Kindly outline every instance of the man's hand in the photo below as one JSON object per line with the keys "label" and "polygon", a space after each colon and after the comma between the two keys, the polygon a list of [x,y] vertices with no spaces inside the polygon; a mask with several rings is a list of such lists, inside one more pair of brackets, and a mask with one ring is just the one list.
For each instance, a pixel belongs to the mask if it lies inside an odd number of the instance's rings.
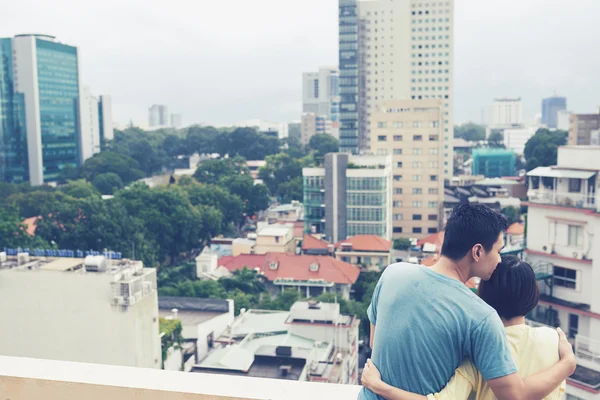
{"label": "man's hand", "polygon": [[376,393],[378,392],[382,382],[380,373],[373,363],[372,363],[371,359],[367,359],[367,361],[365,364],[362,375],[361,380],[362,385],[368,389]]}
{"label": "man's hand", "polygon": [[559,348],[558,346],[560,361],[566,363],[571,366],[571,371],[569,375],[575,372],[577,366],[575,356],[573,352],[572,346],[569,342],[565,334],[561,328],[557,328],[557,332],[559,336]]}

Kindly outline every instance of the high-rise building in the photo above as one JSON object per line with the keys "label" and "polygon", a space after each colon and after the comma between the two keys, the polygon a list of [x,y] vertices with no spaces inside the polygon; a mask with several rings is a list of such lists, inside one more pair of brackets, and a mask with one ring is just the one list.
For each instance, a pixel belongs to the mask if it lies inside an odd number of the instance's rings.
{"label": "high-rise building", "polygon": [[100,130],[101,146],[103,146],[106,141],[114,139],[114,130],[112,116],[112,104],[111,97],[107,95],[101,95],[99,98],[99,104],[98,102],[99,110],[98,114],[99,116],[99,126]]}
{"label": "high-rise building", "polygon": [[383,101],[372,114],[371,123],[372,149],[375,154],[389,154],[392,158],[392,211],[393,237],[421,237],[437,232],[441,227],[441,215],[444,199],[444,151],[448,146],[445,141],[445,108],[443,99],[430,99],[426,100]]}
{"label": "high-rise building", "polygon": [[[13,182],[29,181],[33,186],[57,180],[63,167],[79,167],[85,160],[100,150],[101,131],[100,127],[98,99],[92,95],[89,89],[81,84],[79,53],[77,47],[62,44],[53,37],[45,35],[18,35],[13,38],[0,39],[0,117],[0,179]],[[112,117],[109,110],[104,117],[106,126],[112,131]]]}
{"label": "high-rise building", "polygon": [[359,55],[358,48],[359,44],[358,23],[358,7],[357,0],[339,0],[339,58],[340,80],[340,152],[358,154],[360,149],[359,124]]}
{"label": "high-rise building", "polygon": [[14,91],[23,94],[25,105],[29,177],[32,185],[39,185],[45,182],[57,180],[62,169],[67,166],[78,167],[82,161],[82,154],[89,152],[80,146],[89,143],[82,138],[78,109],[83,88],[80,82],[80,72],[77,48],[57,42],[54,37],[43,35],[19,35],[12,38],[13,53]]}
{"label": "high-rise building", "polygon": [[164,127],[169,125],[169,118],[168,107],[164,105],[152,105],[149,109],[149,127]]}
{"label": "high-rise building", "polygon": [[568,134],[568,145],[600,145],[600,108],[598,114],[572,114],[570,117],[570,122]]}
{"label": "high-rise building", "polygon": [[182,118],[181,114],[171,114],[171,126],[176,129],[181,127],[182,125]]}
{"label": "high-rise building", "polygon": [[[383,100],[424,100],[437,99],[443,101],[444,135],[446,142],[450,143],[453,136],[453,26],[454,2],[449,0],[439,2],[420,0],[401,1],[376,0],[358,2],[359,14],[358,40],[359,58],[359,108],[358,112],[360,137],[359,145],[360,150],[367,151],[371,148],[372,115]],[[444,151],[444,177],[449,180],[453,173],[453,147],[449,146]],[[343,98],[344,77],[342,72],[342,96]]]}
{"label": "high-rise building", "polygon": [[339,134],[339,114],[340,110],[339,77],[339,69],[331,67],[323,67],[317,72],[303,73],[303,113],[311,113],[325,116],[330,122],[332,129],[332,134],[337,137]]}
{"label": "high-rise building", "polygon": [[324,168],[303,168],[303,184],[305,213],[304,217],[306,233],[323,234],[328,241],[335,242],[357,235],[375,235],[389,239],[391,238],[391,217],[390,213],[391,189],[391,161],[389,157],[381,156],[350,156],[344,153],[330,153],[325,156]]}
{"label": "high-rise building", "polygon": [[24,94],[14,92],[13,47],[12,39],[7,39],[0,39],[0,181],[17,182],[17,183],[29,181],[29,174],[27,148],[27,138],[25,122]]}
{"label": "high-rise building", "polygon": [[317,134],[328,134],[333,136],[333,132],[332,121],[327,118],[327,116],[315,114],[315,113],[308,112],[302,114],[301,125],[301,144],[306,145],[310,142],[311,137]]}
{"label": "high-rise building", "polygon": [[558,120],[558,112],[562,110],[566,110],[567,106],[567,100],[565,97],[561,97],[553,96],[542,100],[542,124],[547,126],[549,128],[553,129],[557,128]]}
{"label": "high-rise building", "polygon": [[541,324],[552,328],[561,327],[573,345],[578,367],[574,374],[567,379],[566,399],[599,399],[600,365],[600,293],[598,286],[600,282],[600,267],[598,251],[598,239],[600,235],[600,221],[595,217],[600,210],[598,193],[600,170],[600,150],[593,146],[569,146],[558,147],[557,165],[539,167],[528,172],[528,201],[526,251],[526,259],[532,266],[538,278],[541,297],[538,306],[529,315],[534,326]]}
{"label": "high-rise building", "polygon": [[557,125],[556,127],[558,130],[569,131],[570,119],[571,114],[574,114],[570,111],[566,110],[559,110],[557,113]]}
{"label": "high-rise building", "polygon": [[491,122],[490,127],[493,129],[500,128],[521,127],[523,123],[523,119],[522,102],[521,98],[497,98],[492,102]]}

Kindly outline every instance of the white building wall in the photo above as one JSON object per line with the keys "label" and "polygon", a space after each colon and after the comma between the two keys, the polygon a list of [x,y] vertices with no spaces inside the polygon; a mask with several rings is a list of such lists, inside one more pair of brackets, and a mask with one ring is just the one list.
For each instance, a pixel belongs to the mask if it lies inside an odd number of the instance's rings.
{"label": "white building wall", "polygon": [[212,332],[214,340],[220,336],[233,324],[234,318],[234,304],[233,300],[228,300],[229,304],[229,312],[218,316],[202,323],[197,325],[197,361],[199,362],[205,358],[209,351],[207,338]]}
{"label": "white building wall", "polygon": [[491,127],[501,127],[523,123],[523,119],[522,102],[520,98],[511,99],[505,98],[500,99],[495,99],[492,104]]}
{"label": "white building wall", "polygon": [[0,329],[0,354],[13,356],[149,368],[160,368],[162,364],[158,322],[158,301],[156,291],[142,298],[139,302],[122,310],[120,306],[111,305],[112,296],[110,283],[112,275],[108,274],[84,273],[69,273],[50,271],[20,271],[2,270],[0,274],[0,321],[10,321],[10,329]]}
{"label": "white building wall", "polygon": [[13,38],[13,48],[14,54],[13,63],[15,92],[24,93],[25,103],[26,127],[27,136],[30,183],[34,186],[44,184],[41,132],[37,67],[36,38],[33,36],[22,36]]}
{"label": "white building wall", "polygon": [[572,112],[567,110],[559,110],[557,113],[557,128],[558,130],[569,131],[570,119]]}
{"label": "white building wall", "polygon": [[600,146],[563,146],[559,148],[557,160],[557,165],[561,167],[579,169],[600,171]]}
{"label": "white building wall", "polygon": [[526,127],[528,128],[510,129],[504,129],[504,144],[506,148],[515,151],[516,154],[522,155],[524,152],[525,146],[527,142],[530,138],[534,136],[537,129],[536,127]]}
{"label": "white building wall", "polygon": [[102,122],[103,130],[102,134],[105,140],[114,140],[114,128],[112,116],[112,101],[110,95],[100,95],[100,105],[102,108],[102,114],[103,120]]}
{"label": "white building wall", "polygon": [[98,108],[98,99],[92,95],[90,88],[86,86],[80,86],[79,102],[80,116],[80,158],[82,163],[100,151],[100,140]]}

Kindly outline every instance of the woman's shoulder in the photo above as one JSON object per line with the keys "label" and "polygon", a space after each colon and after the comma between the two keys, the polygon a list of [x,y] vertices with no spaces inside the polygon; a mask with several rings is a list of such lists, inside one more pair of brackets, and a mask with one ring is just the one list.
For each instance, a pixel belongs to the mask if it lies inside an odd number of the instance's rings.
{"label": "woman's shoulder", "polygon": [[548,344],[546,345],[556,344],[558,347],[559,339],[558,333],[556,330],[549,327],[537,327],[535,328],[530,328],[531,332],[532,332],[532,336],[535,340],[541,344]]}

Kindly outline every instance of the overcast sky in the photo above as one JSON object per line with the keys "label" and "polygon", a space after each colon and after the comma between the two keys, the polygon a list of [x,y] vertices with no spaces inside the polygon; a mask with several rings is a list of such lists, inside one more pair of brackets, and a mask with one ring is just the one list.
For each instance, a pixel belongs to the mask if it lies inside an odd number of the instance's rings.
{"label": "overcast sky", "polygon": [[[317,69],[321,65],[337,65],[337,0],[52,0],[0,0],[0,38],[31,32],[52,34],[62,42],[80,47],[84,82],[97,94],[111,94],[115,121],[123,124],[132,119],[135,123],[147,124],[147,108],[155,103],[168,105],[171,112],[182,113],[184,125],[196,122],[222,125],[257,118],[281,122],[298,120],[301,112],[301,72]],[[577,112],[593,112],[600,103],[600,0],[455,0],[455,121],[459,123],[469,120],[480,122],[483,108],[488,119],[492,98],[503,96],[522,96],[524,103],[524,113],[527,118],[539,112],[541,99],[555,92],[568,97],[568,108]]]}

